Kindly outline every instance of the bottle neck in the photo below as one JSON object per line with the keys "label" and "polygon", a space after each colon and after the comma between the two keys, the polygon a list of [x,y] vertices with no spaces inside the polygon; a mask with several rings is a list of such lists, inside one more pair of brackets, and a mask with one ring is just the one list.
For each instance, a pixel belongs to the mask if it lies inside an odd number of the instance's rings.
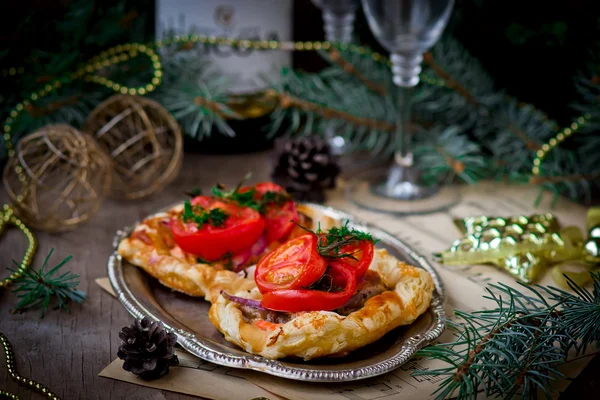
{"label": "bottle neck", "polygon": [[355,18],[355,14],[354,10],[349,12],[339,13],[333,12],[330,10],[324,10],[322,15],[324,23],[325,38],[328,41],[350,42],[352,38],[353,26]]}
{"label": "bottle neck", "polygon": [[391,56],[393,79],[395,85],[402,87],[415,87],[420,81],[419,75],[422,69],[421,65],[423,58],[420,53],[406,54],[401,55],[394,52]]}

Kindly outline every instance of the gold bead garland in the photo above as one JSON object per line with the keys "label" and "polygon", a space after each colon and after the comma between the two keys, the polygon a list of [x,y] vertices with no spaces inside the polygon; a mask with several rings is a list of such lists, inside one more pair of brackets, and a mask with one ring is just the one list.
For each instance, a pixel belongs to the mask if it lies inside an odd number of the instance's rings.
{"label": "gold bead garland", "polygon": [[24,256],[17,270],[6,278],[0,281],[0,288],[8,287],[22,276],[31,263],[37,247],[37,241],[31,230],[14,214],[14,210],[9,205],[5,204],[0,211],[0,236],[8,224],[11,224],[17,227],[26,237],[28,241],[28,246]]}
{"label": "gold bead garland", "polygon": [[[144,95],[155,90],[162,80],[163,74],[160,58],[153,49],[146,45],[135,43],[119,45],[105,51],[101,52],[98,56],[94,57],[88,62],[78,68],[69,78],[73,80],[80,79],[99,84],[119,93],[136,95],[135,94]],[[154,73],[150,83],[136,88],[131,88],[113,81],[103,76],[93,74],[97,71],[108,66],[118,64],[139,56],[140,55],[145,55],[149,57],[152,62]],[[46,84],[43,88],[38,91],[31,94],[29,98],[18,104],[9,112],[9,116],[6,120],[3,127],[3,137],[7,151],[8,157],[14,157],[15,151],[11,136],[12,125],[19,115],[32,101],[36,101],[44,97],[53,92],[62,86],[61,80],[56,80],[51,83]]]}
{"label": "gold bead garland", "polygon": [[591,117],[589,114],[584,114],[578,118],[569,126],[560,131],[554,138],[550,139],[548,143],[543,144],[541,148],[537,150],[535,159],[533,160],[532,175],[539,177],[541,164],[549,152],[577,131],[588,122]]}
{"label": "gold bead garland", "polygon": [[[26,378],[18,374],[16,370],[14,355],[10,344],[4,334],[0,332],[0,343],[2,344],[4,351],[6,363],[6,367],[11,378],[17,382],[34,390],[42,394],[52,400],[61,400],[57,395],[41,384]],[[0,390],[0,396],[4,396],[13,399],[19,399],[16,395]]]}

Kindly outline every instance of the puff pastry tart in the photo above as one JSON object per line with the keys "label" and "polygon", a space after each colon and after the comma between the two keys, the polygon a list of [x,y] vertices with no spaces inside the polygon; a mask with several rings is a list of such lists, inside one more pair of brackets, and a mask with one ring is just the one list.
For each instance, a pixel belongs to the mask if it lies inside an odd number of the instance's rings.
{"label": "puff pastry tart", "polygon": [[[292,222],[295,221],[315,229],[319,220],[323,226],[333,225],[333,220],[315,215],[315,211],[308,207],[294,204],[289,197],[284,197],[283,202],[274,195],[283,193],[283,189],[270,183],[256,185],[252,188],[237,188],[232,192],[216,191],[218,195],[210,196],[199,196],[188,202],[177,205],[167,211],[152,215],[137,225],[130,236],[119,242],[118,253],[128,262],[141,268],[165,286],[192,296],[204,297],[209,301],[218,295],[220,290],[236,291],[254,287],[252,281],[244,279],[244,268],[257,262],[261,257],[286,240],[305,233]],[[264,201],[243,195],[249,191],[255,194],[262,189]],[[246,248],[237,249],[234,255],[230,250],[223,254],[230,246],[238,246],[245,240]],[[241,213],[253,215],[240,222],[236,219]],[[210,218],[221,218],[218,222]],[[256,231],[249,235],[249,229]]]}
{"label": "puff pastry tart", "polygon": [[[398,326],[410,324],[426,311],[430,304],[434,287],[433,279],[425,270],[411,266],[393,257],[384,249],[376,249],[369,257],[367,249],[355,246],[346,262],[339,255],[348,250],[348,246],[329,253],[331,246],[327,247],[326,239],[320,236],[320,250],[328,264],[325,275],[309,287],[273,289],[261,282],[261,264],[271,264],[265,269],[280,275],[282,270],[289,273],[290,265],[286,267],[268,260],[277,259],[279,263],[286,257],[278,257],[276,250],[263,258],[257,267],[255,275],[257,286],[249,279],[235,292],[223,291],[213,303],[209,312],[210,321],[223,333],[225,338],[248,352],[272,359],[298,357],[307,360],[328,356],[341,356],[375,341]],[[335,274],[332,265],[341,260],[345,269],[356,272],[356,284],[348,297],[339,302],[339,296],[344,295],[349,281],[344,281],[343,274]],[[360,263],[370,257],[368,269],[362,272]],[[276,281],[288,287],[291,280],[287,278]],[[287,256],[292,253],[284,249]]]}

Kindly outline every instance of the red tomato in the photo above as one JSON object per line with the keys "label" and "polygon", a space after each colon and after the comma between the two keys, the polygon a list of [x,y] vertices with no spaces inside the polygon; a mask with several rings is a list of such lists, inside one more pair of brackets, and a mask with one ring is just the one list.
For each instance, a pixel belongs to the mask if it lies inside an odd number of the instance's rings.
{"label": "red tomato", "polygon": [[349,269],[355,273],[357,280],[363,276],[369,267],[374,256],[374,246],[371,241],[361,240],[361,241],[342,246],[339,251],[340,254],[352,254],[354,258],[347,257],[341,258],[326,258],[328,261],[330,266],[337,265]]}
{"label": "red tomato", "polygon": [[[264,214],[267,239],[268,243],[280,240],[285,240],[295,226],[294,222],[298,220],[298,214],[293,200],[290,200],[282,204],[277,204],[273,203],[268,205]],[[280,186],[270,182],[256,184],[254,187],[258,195],[262,197],[265,193],[270,192],[280,193],[286,190]]]}
{"label": "red tomato", "polygon": [[285,242],[260,260],[255,271],[255,281],[261,293],[266,293],[275,290],[300,288],[309,286],[321,277],[327,268],[326,261],[317,253],[317,237],[312,234],[307,234]]}
{"label": "red tomato", "polygon": [[171,220],[171,229],[175,242],[185,252],[196,255],[209,262],[218,260],[229,253],[233,255],[248,249],[259,239],[263,232],[265,223],[258,212],[249,208],[243,208],[231,203],[222,201],[208,196],[198,196],[191,201],[193,206],[199,206],[207,210],[218,208],[228,214],[223,227],[217,227],[205,223],[200,230],[195,222],[184,223],[180,216]]}
{"label": "red tomato", "polygon": [[330,270],[335,282],[345,281],[345,285],[341,291],[337,292],[333,292],[305,289],[296,289],[276,290],[263,294],[261,305],[269,310],[288,312],[315,311],[328,311],[336,309],[343,306],[354,294],[356,287],[356,278],[354,272],[343,267],[330,265]]}

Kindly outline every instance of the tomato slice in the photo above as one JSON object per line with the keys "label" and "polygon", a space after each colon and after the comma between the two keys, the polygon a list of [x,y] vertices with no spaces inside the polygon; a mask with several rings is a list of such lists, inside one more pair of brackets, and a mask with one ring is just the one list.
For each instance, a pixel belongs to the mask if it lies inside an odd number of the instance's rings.
{"label": "tomato slice", "polygon": [[330,266],[337,265],[352,270],[358,280],[363,276],[369,267],[374,257],[374,244],[370,241],[362,240],[355,243],[351,243],[341,247],[340,246],[339,254],[352,254],[353,258],[348,257],[340,258],[328,258],[325,256],[328,261]]}
{"label": "tomato slice", "polygon": [[223,226],[216,227],[207,222],[200,229],[196,222],[184,222],[181,215],[172,219],[170,224],[173,237],[178,246],[185,252],[196,255],[209,262],[216,261],[229,254],[235,255],[248,249],[261,237],[265,223],[258,212],[250,208],[242,207],[207,196],[197,196],[190,202],[194,206],[198,206],[207,211],[218,208],[225,212],[228,216],[225,220]]}
{"label": "tomato slice", "polygon": [[309,286],[320,278],[326,270],[327,266],[326,261],[317,253],[317,237],[313,234],[306,234],[285,242],[260,260],[255,271],[255,281],[261,293],[266,293],[275,290],[300,288]]}
{"label": "tomato slice", "polygon": [[356,287],[356,277],[353,271],[338,265],[330,265],[330,271],[335,282],[346,281],[342,290],[338,292],[333,292],[304,289],[291,289],[271,291],[263,294],[261,305],[269,310],[288,312],[315,311],[328,311],[343,307],[354,294]]}
{"label": "tomato slice", "polygon": [[[266,222],[265,226],[268,243],[284,240],[289,236],[295,225],[294,222],[298,221],[298,214],[293,200],[291,199],[283,203],[277,204],[276,202],[268,203],[263,214]],[[285,193],[285,188],[270,182],[259,183],[254,186],[256,193],[264,199],[264,195],[268,192],[275,193]]]}

